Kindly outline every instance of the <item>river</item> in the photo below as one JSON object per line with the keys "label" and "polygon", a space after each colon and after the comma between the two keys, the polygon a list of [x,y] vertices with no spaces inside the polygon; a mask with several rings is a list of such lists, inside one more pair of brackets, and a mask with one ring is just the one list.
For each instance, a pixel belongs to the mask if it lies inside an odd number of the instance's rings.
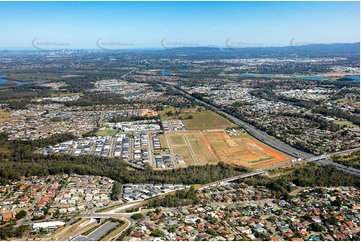
{"label": "river", "polygon": [[8,81],[1,78],[8,76],[5,74],[0,74],[0,85],[6,82]]}
{"label": "river", "polygon": [[[39,80],[27,82],[13,81],[12,79],[11,81],[4,79],[7,75],[8,74],[0,74],[0,89],[5,89],[11,87],[22,85],[31,84],[40,84],[45,83],[48,81],[46,80]],[[7,85],[8,82],[12,83],[9,85]]]}

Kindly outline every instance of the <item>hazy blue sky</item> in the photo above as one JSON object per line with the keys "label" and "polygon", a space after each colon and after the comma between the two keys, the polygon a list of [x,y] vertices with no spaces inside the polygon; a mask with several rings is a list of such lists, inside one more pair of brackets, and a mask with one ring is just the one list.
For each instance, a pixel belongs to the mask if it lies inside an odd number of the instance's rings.
{"label": "hazy blue sky", "polygon": [[292,39],[294,44],[314,43],[358,42],[360,34],[359,11],[359,2],[152,2],[24,2],[0,2],[1,18],[1,33],[0,48],[32,48],[32,42],[41,47],[48,48],[52,45],[63,45],[69,48],[97,48],[97,44],[105,47],[134,48],[154,47],[161,48],[162,44],[168,46],[204,46],[215,45],[220,46],[231,45],[248,46],[289,45]]}

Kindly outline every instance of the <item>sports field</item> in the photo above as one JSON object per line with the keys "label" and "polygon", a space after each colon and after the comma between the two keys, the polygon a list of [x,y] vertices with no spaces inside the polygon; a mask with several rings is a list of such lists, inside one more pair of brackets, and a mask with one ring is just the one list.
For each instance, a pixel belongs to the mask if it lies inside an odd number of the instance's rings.
{"label": "sports field", "polygon": [[225,131],[220,129],[221,130],[194,131],[190,130],[186,131],[167,132],[165,135],[170,142],[172,150],[175,155],[179,154],[183,156],[188,166],[189,165],[197,165],[214,164],[221,161],[237,166],[244,166],[250,168],[260,169],[275,166],[282,165],[289,162],[292,158],[284,154],[277,151],[253,138],[247,134],[243,134],[238,136],[232,137],[228,135]]}

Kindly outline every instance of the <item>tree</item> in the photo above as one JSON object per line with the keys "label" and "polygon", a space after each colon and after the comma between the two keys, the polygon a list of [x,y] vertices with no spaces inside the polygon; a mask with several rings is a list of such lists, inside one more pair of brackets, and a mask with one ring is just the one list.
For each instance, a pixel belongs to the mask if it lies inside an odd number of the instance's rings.
{"label": "tree", "polygon": [[116,181],[115,181],[112,188],[111,199],[114,200],[119,200],[121,195],[122,187],[121,183],[120,183]]}
{"label": "tree", "polygon": [[150,235],[156,237],[161,237],[159,238],[164,237],[164,233],[160,230],[158,229],[160,228],[157,228],[153,229],[153,230]]}
{"label": "tree", "polygon": [[137,213],[131,216],[131,218],[135,220],[139,220],[143,219],[143,215],[141,213]]}
{"label": "tree", "polygon": [[173,112],[171,111],[167,111],[165,114],[168,116],[172,116],[173,114]]}
{"label": "tree", "polygon": [[27,212],[23,210],[19,211],[15,216],[16,219],[18,220],[24,218],[27,214]]}

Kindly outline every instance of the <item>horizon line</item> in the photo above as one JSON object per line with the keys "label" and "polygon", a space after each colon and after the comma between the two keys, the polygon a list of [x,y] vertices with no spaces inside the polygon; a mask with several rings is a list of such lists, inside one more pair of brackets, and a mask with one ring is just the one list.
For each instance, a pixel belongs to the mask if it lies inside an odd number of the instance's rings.
{"label": "horizon line", "polygon": [[108,52],[116,51],[137,50],[172,50],[176,49],[195,48],[207,48],[230,49],[236,49],[259,48],[269,48],[280,47],[278,48],[287,47],[297,47],[297,48],[305,46],[320,45],[346,44],[360,44],[360,40],[355,42],[342,42],[320,43],[312,43],[297,45],[287,44],[289,45],[260,45],[240,46],[236,46],[232,47],[225,45],[226,46],[210,45],[189,46],[167,47],[162,46],[152,47],[141,47],[129,48],[109,49],[98,47],[99,48],[93,47],[95,48],[80,47],[55,49],[41,49],[36,47],[30,48],[32,47],[0,47],[0,51],[18,51],[37,52],[41,52],[64,51],[71,51],[78,50]]}

